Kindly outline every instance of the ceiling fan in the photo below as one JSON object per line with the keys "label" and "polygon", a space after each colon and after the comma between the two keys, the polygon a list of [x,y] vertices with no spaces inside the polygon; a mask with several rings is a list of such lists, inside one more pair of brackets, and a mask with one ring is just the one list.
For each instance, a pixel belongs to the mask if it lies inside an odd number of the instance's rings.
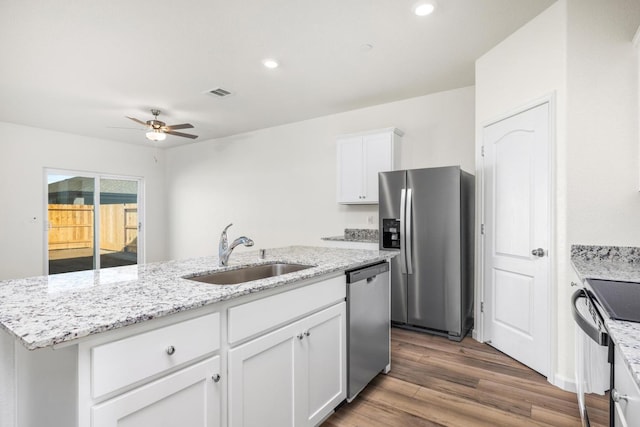
{"label": "ceiling fan", "polygon": [[151,109],[151,113],[154,115],[154,119],[144,122],[136,118],[125,116],[129,119],[148,128],[146,135],[147,138],[152,141],[161,141],[165,139],[167,134],[186,138],[195,139],[199,136],[191,134],[174,131],[178,129],[182,129],[193,128],[194,126],[188,123],[173,125],[167,125],[158,119],[158,115],[162,112],[157,109]]}

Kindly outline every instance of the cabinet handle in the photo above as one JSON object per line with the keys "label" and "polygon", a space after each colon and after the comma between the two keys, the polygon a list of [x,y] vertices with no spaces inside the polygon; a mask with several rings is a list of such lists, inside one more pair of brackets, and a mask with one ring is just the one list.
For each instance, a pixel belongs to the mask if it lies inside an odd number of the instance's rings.
{"label": "cabinet handle", "polygon": [[171,345],[166,348],[166,353],[169,355],[173,355],[175,352],[175,347],[172,345]]}
{"label": "cabinet handle", "polygon": [[220,374],[215,374],[211,377],[214,382],[217,383],[219,382],[221,378]]}
{"label": "cabinet handle", "polygon": [[570,285],[573,287],[577,286],[578,284],[576,282],[572,281]]}
{"label": "cabinet handle", "polygon": [[305,330],[307,331],[304,331],[304,335],[308,337],[310,336],[310,334],[309,330]]}
{"label": "cabinet handle", "polygon": [[302,340],[304,337],[305,336],[301,333],[297,335],[297,338],[300,340]]}
{"label": "cabinet handle", "polygon": [[616,389],[613,389],[611,393],[612,400],[615,402],[626,401],[628,401],[629,398],[628,395],[624,394],[620,394]]}

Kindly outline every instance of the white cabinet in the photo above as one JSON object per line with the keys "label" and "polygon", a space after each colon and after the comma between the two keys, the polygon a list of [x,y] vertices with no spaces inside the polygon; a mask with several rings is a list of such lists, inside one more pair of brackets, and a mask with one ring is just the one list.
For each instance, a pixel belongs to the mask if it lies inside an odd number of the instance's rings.
{"label": "white cabinet", "polygon": [[211,314],[182,322],[91,348],[91,369],[92,397],[96,398],[121,388],[193,360],[217,350],[220,346],[219,330],[220,326],[220,313]]}
{"label": "white cabinet", "polygon": [[340,136],[337,140],[337,202],[344,204],[378,204],[378,172],[396,170],[400,161],[398,153],[400,139],[403,134],[400,130],[392,128],[364,133]]}
{"label": "white cabinet", "polygon": [[79,345],[79,391],[80,413],[78,425],[82,427],[138,427],[155,426],[220,427],[222,422],[221,410],[222,388],[226,383],[221,366],[221,356],[213,354],[221,349],[220,313],[216,312],[132,334],[123,329],[120,339],[99,337]]}
{"label": "white cabinet", "polygon": [[614,402],[615,422],[616,427],[636,426],[640,424],[640,391],[621,355],[617,345],[614,351],[614,388],[611,392],[612,398]]}
{"label": "white cabinet", "polygon": [[229,386],[228,390],[229,426],[294,426],[299,427],[316,425],[346,397],[346,352],[345,303],[342,302],[248,342],[229,351],[228,358]]}
{"label": "white cabinet", "polygon": [[220,356],[216,356],[174,373],[93,407],[91,413],[93,427],[143,427],[150,426],[217,427],[221,425],[220,409],[221,405]]}

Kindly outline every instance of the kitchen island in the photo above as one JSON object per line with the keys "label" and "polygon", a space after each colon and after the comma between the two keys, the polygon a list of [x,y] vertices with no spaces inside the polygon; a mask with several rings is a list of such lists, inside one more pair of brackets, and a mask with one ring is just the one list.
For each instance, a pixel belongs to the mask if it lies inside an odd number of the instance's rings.
{"label": "kitchen island", "polygon": [[[604,320],[609,337],[614,343],[614,388],[611,394],[614,405],[612,409],[617,420],[621,417],[636,423],[640,423],[640,323],[606,318]],[[589,288],[588,279],[597,279],[622,282],[631,282],[640,283],[640,248],[631,247],[573,245],[571,251],[571,262],[581,281]],[[640,308],[640,301],[629,301],[629,303]],[[615,425],[624,425],[621,421],[617,421]]]}
{"label": "kitchen island", "polygon": [[[4,377],[0,384],[0,425],[27,427],[39,425],[82,426],[114,425],[125,416],[135,426],[161,419],[167,420],[186,403],[177,401],[157,411],[142,411],[168,396],[176,396],[189,402],[183,412],[190,411],[195,418],[191,425],[213,426],[243,424],[240,419],[248,414],[242,407],[256,401],[252,393],[263,387],[279,389],[264,368],[278,359],[277,351],[262,360],[254,356],[263,354],[274,339],[279,351],[296,345],[294,356],[298,361],[296,380],[303,377],[308,381],[329,381],[322,378],[338,378],[337,393],[322,404],[313,393],[323,389],[322,385],[309,388],[307,401],[318,404],[319,410],[302,414],[306,424],[315,425],[344,397],[345,271],[392,258],[396,252],[306,247],[267,249],[265,259],[259,259],[257,251],[234,254],[225,270],[234,270],[249,265],[279,263],[307,264],[312,267],[292,273],[235,285],[215,285],[193,281],[185,277],[218,272],[217,258],[210,257],[4,281],[0,282],[0,370]],[[293,376],[292,368],[285,362],[273,366],[273,372]],[[299,390],[281,390],[283,398],[297,404]],[[310,341],[324,339],[316,347],[327,349],[325,353],[312,353]],[[234,381],[234,373],[246,383],[255,383],[251,390],[242,389],[242,381]],[[313,372],[313,363],[324,365],[325,372]],[[263,369],[256,371],[246,362],[250,359]],[[189,418],[179,418],[181,425],[190,425]],[[277,408],[271,410],[287,415],[290,404],[284,412]],[[188,392],[171,392],[171,387]],[[283,384],[294,384],[283,377]],[[299,417],[298,409],[290,411]]]}

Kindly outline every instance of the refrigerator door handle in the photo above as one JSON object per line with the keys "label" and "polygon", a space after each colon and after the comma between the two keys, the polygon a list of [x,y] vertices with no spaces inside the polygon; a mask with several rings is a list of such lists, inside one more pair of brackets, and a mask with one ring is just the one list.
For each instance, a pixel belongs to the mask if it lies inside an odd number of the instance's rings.
{"label": "refrigerator door handle", "polygon": [[413,274],[412,259],[412,189],[407,189],[406,202],[406,206],[405,219],[406,223],[405,228],[405,244],[406,262],[406,266],[407,274]]}
{"label": "refrigerator door handle", "polygon": [[404,188],[401,190],[400,213],[400,255],[401,274],[407,274],[407,269],[405,253],[405,235],[406,237],[405,228],[405,213],[406,195],[406,191]]}

